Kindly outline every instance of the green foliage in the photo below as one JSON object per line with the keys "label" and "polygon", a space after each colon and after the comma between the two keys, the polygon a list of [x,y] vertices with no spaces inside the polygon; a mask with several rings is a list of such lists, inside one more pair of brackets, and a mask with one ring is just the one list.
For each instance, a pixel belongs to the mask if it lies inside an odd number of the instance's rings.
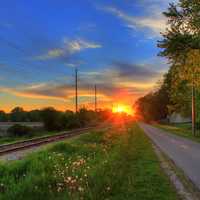
{"label": "green foliage", "polygon": [[170,4],[168,11],[164,12],[164,14],[167,18],[169,23],[169,27],[168,27],[163,35],[163,40],[158,42],[158,46],[163,49],[160,55],[167,57],[177,68],[181,78],[190,82],[188,83],[193,83],[194,79],[193,75],[199,72],[200,65],[199,67],[200,55],[200,14],[200,2],[195,0],[180,0],[175,4]]}
{"label": "green foliage", "polygon": [[[160,128],[173,134],[193,140],[197,142],[200,142],[200,137],[197,137],[192,134],[192,129],[191,124],[187,123],[188,124],[167,124],[169,125],[161,124],[157,124],[153,126]],[[197,133],[199,136],[199,131]]]}
{"label": "green foliage", "polygon": [[4,122],[8,121],[9,117],[8,116],[4,111],[0,111],[0,122]]}
{"label": "green foliage", "polygon": [[69,129],[80,128],[81,126],[80,120],[79,120],[78,116],[74,113],[70,111],[66,111],[62,116],[62,120],[61,118],[64,127],[67,129]]}
{"label": "green foliage", "polygon": [[29,126],[25,126],[18,124],[16,124],[12,126],[8,129],[8,133],[13,136],[23,136],[32,134],[33,131],[32,128],[28,127]]}
{"label": "green foliage", "polygon": [[111,111],[109,110],[100,110],[96,112],[82,108],[76,113],[73,112],[68,110],[64,112],[60,111],[57,110],[52,107],[45,108],[41,110],[24,111],[22,107],[16,107],[10,112],[12,113],[5,113],[4,111],[0,111],[0,122],[10,122],[8,121],[17,122],[43,122],[47,131],[57,131],[76,128],[79,128],[87,126],[95,125],[100,122],[107,120],[110,116]]}
{"label": "green foliage", "polygon": [[167,107],[169,103],[169,95],[167,87],[167,84],[164,82],[161,86],[156,92],[147,94],[147,95],[137,100],[135,107],[137,108],[137,112],[140,117],[147,121],[154,121],[161,120],[166,118],[168,113],[168,107]]}
{"label": "green foliage", "polygon": [[48,108],[46,108],[42,110],[42,119],[44,123],[45,129],[49,131],[53,131],[58,130],[58,131],[63,129],[62,118],[62,114],[54,109],[55,108],[50,107]]}
{"label": "green foliage", "polygon": [[95,200],[109,199],[112,200],[132,200],[130,199],[141,200],[143,199],[148,200],[156,199],[163,200],[176,200],[177,196],[168,179],[164,174],[159,166],[159,162],[153,150],[149,140],[137,125],[132,126],[134,127],[129,127],[129,131],[126,132],[127,129],[115,129],[100,133],[97,131],[80,137],[70,142],[62,142],[54,145],[48,149],[31,155],[24,160],[0,165],[0,200],[26,200],[24,199],[34,200],[46,199],[51,200],[76,200],[80,199]]}
{"label": "green foliage", "polygon": [[41,111],[43,112],[41,114],[42,118],[43,123],[44,121],[45,128],[46,130],[51,131],[58,130],[63,130],[75,128],[79,128],[88,126],[95,125],[98,123],[106,120],[108,116],[104,114],[108,112],[107,111],[101,112],[103,111],[100,111],[97,113],[91,110],[81,109],[76,113],[71,112],[73,111],[60,112],[56,110],[53,108],[47,108]]}
{"label": "green foliage", "polygon": [[167,57],[171,64],[171,67],[167,75],[170,77],[168,87],[168,94],[169,99],[168,108],[168,113],[170,114],[174,112],[180,113],[184,116],[191,116],[191,90],[193,84],[195,88],[199,88],[200,84],[200,2],[195,0],[180,0],[176,3],[170,4],[168,10],[162,14],[164,14],[168,20],[168,26],[163,34],[162,33],[163,39],[160,41],[158,41],[158,47],[162,49],[160,56]]}
{"label": "green foliage", "polygon": [[97,120],[97,114],[94,112],[90,110],[88,110],[84,108],[82,108],[82,110],[81,108],[77,114],[77,116],[80,121],[81,126],[83,126],[83,127],[87,125],[87,124],[94,123],[95,123],[95,120]]}
{"label": "green foliage", "polygon": [[11,111],[10,116],[11,121],[16,122],[24,122],[28,121],[27,119],[27,115],[26,115],[27,113],[22,109],[24,108],[18,107],[15,108]]}

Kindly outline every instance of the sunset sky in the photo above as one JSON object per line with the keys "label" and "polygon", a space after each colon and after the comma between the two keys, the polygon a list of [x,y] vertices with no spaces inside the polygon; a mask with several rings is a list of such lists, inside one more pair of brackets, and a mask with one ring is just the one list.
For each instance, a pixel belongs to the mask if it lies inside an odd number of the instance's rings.
{"label": "sunset sky", "polygon": [[53,106],[59,110],[74,109],[74,70],[77,66],[79,73],[79,98],[80,106],[93,106],[94,96],[94,84],[96,84],[98,89],[98,103],[99,107],[112,107],[112,105],[119,103],[132,105],[137,98],[145,94],[154,88],[157,81],[161,78],[163,73],[167,71],[168,67],[164,59],[157,57],[159,50],[155,45],[160,38],[160,32],[164,30],[166,22],[161,13],[166,9],[170,1],[165,0],[72,0],[7,0],[1,2],[0,11],[0,109],[7,111],[16,106],[22,106],[27,110],[49,106]]}

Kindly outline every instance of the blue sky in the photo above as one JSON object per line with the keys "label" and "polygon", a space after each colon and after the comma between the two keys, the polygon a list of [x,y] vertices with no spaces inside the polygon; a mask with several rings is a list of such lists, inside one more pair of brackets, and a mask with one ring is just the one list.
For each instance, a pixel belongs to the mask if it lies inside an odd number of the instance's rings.
{"label": "blue sky", "polygon": [[78,67],[79,75],[79,100],[80,106],[92,106],[94,100],[93,95],[94,84],[97,84],[99,105],[103,107],[110,107],[116,103],[124,103],[133,104],[136,99],[141,96],[152,90],[157,81],[162,78],[162,74],[167,71],[168,67],[164,59],[157,57],[159,50],[155,45],[160,38],[160,32],[165,30],[166,24],[166,20],[162,15],[162,11],[164,11],[170,1],[166,0],[128,0],[124,1],[120,0],[111,1],[103,0],[79,0],[75,1],[67,0],[28,0],[8,0],[1,2],[0,13],[0,92],[0,108],[7,111],[16,106],[22,106],[27,109],[41,108],[47,106],[53,106],[62,110],[69,109],[73,109],[74,97],[74,69]]}

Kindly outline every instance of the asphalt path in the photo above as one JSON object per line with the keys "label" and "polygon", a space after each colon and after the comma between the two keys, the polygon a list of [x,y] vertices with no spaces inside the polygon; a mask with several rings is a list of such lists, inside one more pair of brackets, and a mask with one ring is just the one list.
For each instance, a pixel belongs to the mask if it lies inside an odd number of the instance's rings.
{"label": "asphalt path", "polygon": [[144,123],[139,123],[140,126],[153,142],[172,160],[178,167],[182,169],[187,177],[200,189],[200,143],[195,142],[185,138],[172,134],[168,132]]}

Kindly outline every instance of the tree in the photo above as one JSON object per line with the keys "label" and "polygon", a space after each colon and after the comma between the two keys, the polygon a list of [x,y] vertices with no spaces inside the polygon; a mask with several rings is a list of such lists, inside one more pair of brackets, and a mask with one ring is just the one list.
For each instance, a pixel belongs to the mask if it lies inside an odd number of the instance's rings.
{"label": "tree", "polygon": [[178,4],[170,4],[167,12],[164,12],[164,15],[168,18],[168,22],[169,26],[163,34],[163,40],[158,41],[158,47],[163,49],[160,54],[162,56],[167,57],[174,67],[175,66],[179,70],[180,78],[187,80],[191,83],[193,81],[191,77],[197,70],[199,73],[199,64],[195,65],[199,62],[200,50],[199,52],[200,46],[200,2],[195,0],[179,0]]}
{"label": "tree", "polygon": [[28,111],[28,115],[27,113],[29,121],[34,122],[38,122],[42,120],[41,113],[41,111],[39,110],[33,110],[29,112]]}
{"label": "tree", "polygon": [[166,118],[168,114],[168,107],[167,107],[169,103],[169,95],[167,87],[168,87],[166,79],[166,77],[164,81],[158,90],[152,93],[150,93],[139,99],[137,101],[134,107],[138,108],[137,109],[137,112],[144,120],[149,121],[154,121],[161,120]]}
{"label": "tree", "polygon": [[4,122],[8,121],[8,116],[5,112],[1,110],[0,113],[0,122]]}
{"label": "tree", "polygon": [[48,108],[43,109],[41,114],[44,125],[46,129],[46,130],[51,131],[58,131],[63,129],[63,126],[61,122],[62,120],[61,121],[62,114],[54,109],[55,108],[50,107]]}
{"label": "tree", "polygon": [[24,109],[20,107],[16,107],[11,111],[10,115],[11,121],[16,122],[23,122],[28,121],[27,113],[23,110]]}
{"label": "tree", "polygon": [[158,47],[162,48],[160,55],[166,57],[170,61],[171,65],[171,72],[172,81],[170,93],[170,100],[169,111],[175,111],[179,110],[185,114],[189,114],[188,111],[190,107],[191,100],[187,99],[191,96],[192,87],[196,88],[200,86],[200,81],[199,77],[200,71],[200,2],[196,0],[179,0],[179,2],[175,4],[170,4],[168,10],[163,14],[167,17],[169,26],[163,34],[163,39],[160,41],[158,41]]}

